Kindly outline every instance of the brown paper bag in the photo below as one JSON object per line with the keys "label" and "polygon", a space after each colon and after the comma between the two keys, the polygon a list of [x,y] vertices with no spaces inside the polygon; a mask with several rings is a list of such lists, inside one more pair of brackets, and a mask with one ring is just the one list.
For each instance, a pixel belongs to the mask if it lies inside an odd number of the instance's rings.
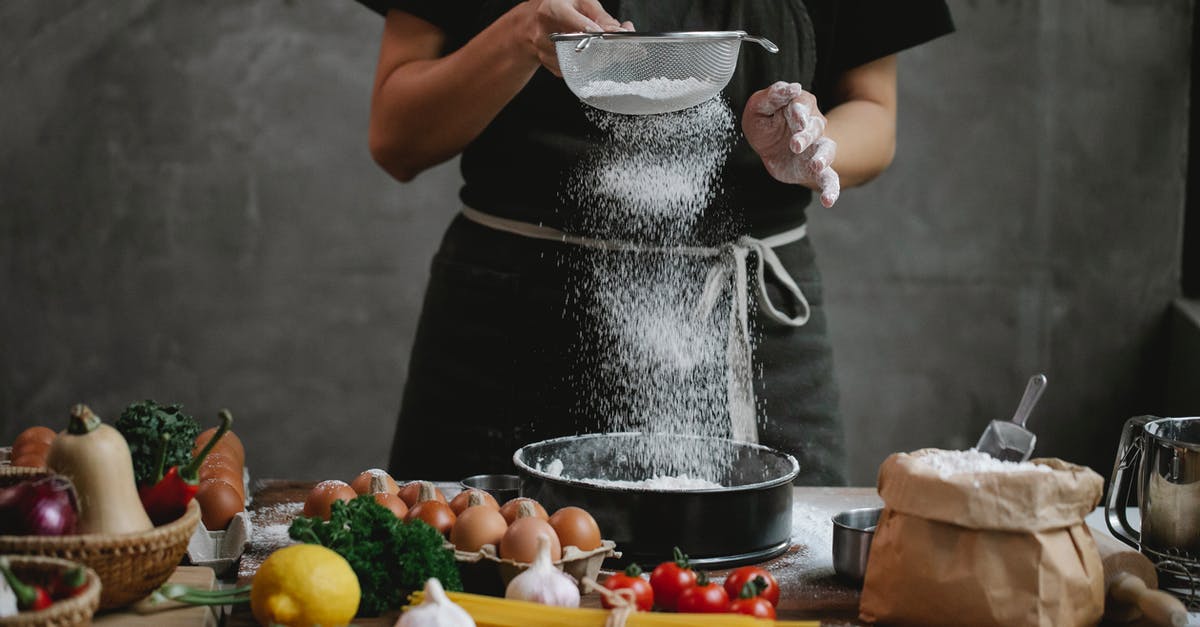
{"label": "brown paper bag", "polygon": [[1096,624],[1102,615],[1104,602],[1103,571],[1099,553],[1083,518],[1099,503],[1105,481],[1092,470],[1055,459],[1032,460],[1053,470],[1049,472],[1011,472],[963,473],[943,477],[919,459],[936,451],[926,450],[891,455],[880,468],[878,487],[885,506],[873,539],[860,604],[860,619],[870,622],[930,625],[1030,625],[1063,626]]}

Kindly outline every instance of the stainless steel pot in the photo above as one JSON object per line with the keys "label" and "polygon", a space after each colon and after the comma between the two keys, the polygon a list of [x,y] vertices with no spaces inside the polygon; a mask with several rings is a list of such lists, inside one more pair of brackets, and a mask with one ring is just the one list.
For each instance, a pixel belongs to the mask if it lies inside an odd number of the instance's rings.
{"label": "stainless steel pot", "polygon": [[[524,446],[514,454],[514,462],[522,479],[521,495],[538,500],[549,512],[568,505],[583,507],[597,520],[604,537],[615,541],[622,556],[618,563],[638,562],[652,565],[669,558],[675,545],[686,553],[694,564],[703,568],[727,567],[763,561],[787,551],[791,541],[792,481],[800,470],[796,458],[764,446],[730,440],[666,434],[616,433],[575,436],[548,440]],[[725,487],[687,491],[638,488],[600,487],[579,478],[637,482],[664,472],[660,460],[650,460],[641,452],[679,445],[684,439],[718,459],[731,460],[705,477]],[[561,472],[548,472],[555,459],[561,462]]]}
{"label": "stainless steel pot", "polygon": [[[1181,564],[1195,576],[1200,573],[1200,417],[1176,418],[1159,418],[1152,416],[1138,416],[1126,422],[1117,455],[1108,496],[1105,504],[1107,524],[1115,536],[1146,554],[1155,564],[1171,561]],[[1134,529],[1128,519],[1127,511],[1135,478],[1137,487],[1136,503],[1141,517],[1141,529]]]}

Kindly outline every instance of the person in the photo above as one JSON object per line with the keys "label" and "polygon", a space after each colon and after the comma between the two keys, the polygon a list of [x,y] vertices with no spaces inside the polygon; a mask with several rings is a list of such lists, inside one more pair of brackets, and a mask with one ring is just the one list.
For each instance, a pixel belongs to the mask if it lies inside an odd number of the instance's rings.
{"label": "person", "polygon": [[[569,257],[588,253],[568,241],[572,214],[585,210],[566,200],[561,187],[587,153],[595,128],[583,106],[564,84],[550,34],[572,32],[742,30],[770,38],[781,53],[744,52],[723,95],[740,118],[741,135],[723,167],[723,204],[739,214],[738,227],[756,243],[782,232],[796,235],[750,255],[776,257],[782,271],[759,278],[766,298],[752,313],[759,337],[754,348],[754,406],[759,418],[750,438],[797,456],[801,468],[798,484],[837,485],[845,482],[844,436],[837,408],[838,395],[814,249],[804,232],[806,208],[815,193],[824,207],[833,207],[842,189],[864,184],[889,167],[896,149],[896,53],[953,31],[952,19],[943,0],[460,0],[358,0],[386,17],[371,100],[369,149],[377,164],[402,183],[431,167],[461,154],[463,213],[452,222],[435,257],[412,352],[389,469],[397,477],[454,479],[477,473],[511,471],[513,450],[530,442],[594,429],[594,417],[580,407],[576,372],[589,360],[578,352],[578,320],[563,314],[573,306]],[[764,303],[789,301],[789,294],[802,295],[793,308],[769,320]],[[505,223],[566,235],[541,239]]]}

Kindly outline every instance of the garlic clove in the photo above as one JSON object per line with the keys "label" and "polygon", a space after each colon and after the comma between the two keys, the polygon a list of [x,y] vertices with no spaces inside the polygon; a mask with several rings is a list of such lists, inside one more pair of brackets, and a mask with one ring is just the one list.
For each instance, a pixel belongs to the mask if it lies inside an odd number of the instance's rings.
{"label": "garlic clove", "polygon": [[410,608],[402,614],[394,627],[475,627],[475,623],[468,613],[449,599],[439,581],[435,578],[430,578],[425,583],[423,600],[421,604]]}
{"label": "garlic clove", "polygon": [[540,534],[537,541],[538,547],[537,555],[530,567],[512,579],[506,589],[505,598],[536,602],[546,605],[574,608],[580,605],[580,593],[577,585],[572,577],[557,569],[553,564],[550,553],[551,544],[548,536]]}

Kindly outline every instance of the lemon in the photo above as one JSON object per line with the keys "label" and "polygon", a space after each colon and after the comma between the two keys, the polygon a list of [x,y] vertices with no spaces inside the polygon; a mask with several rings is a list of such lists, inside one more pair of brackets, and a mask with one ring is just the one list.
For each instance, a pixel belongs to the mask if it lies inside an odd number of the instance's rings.
{"label": "lemon", "polygon": [[280,624],[289,627],[336,627],[348,624],[357,612],[361,591],[356,575],[348,563],[334,551],[319,545],[299,544],[280,549],[270,555],[261,565],[252,582],[250,603],[254,617],[262,625]]}

